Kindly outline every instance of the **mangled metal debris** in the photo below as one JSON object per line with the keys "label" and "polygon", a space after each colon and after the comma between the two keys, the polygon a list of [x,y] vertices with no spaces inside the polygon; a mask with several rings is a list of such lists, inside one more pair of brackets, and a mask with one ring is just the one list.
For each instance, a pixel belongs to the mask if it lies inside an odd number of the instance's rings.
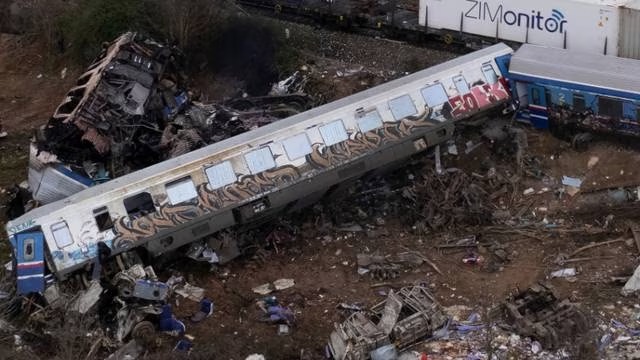
{"label": "mangled metal debris", "polygon": [[135,33],[125,33],[104,49],[98,58],[79,79],[44,127],[39,131],[31,148],[29,168],[29,188],[37,201],[44,204],[59,200],[89,187],[196,149],[305,110],[310,107],[310,100],[305,94],[294,94],[305,84],[298,74],[281,84],[275,96],[242,97],[217,104],[205,104],[192,101],[183,70],[183,56],[177,48],[163,45]]}
{"label": "mangled metal debris", "polygon": [[536,339],[545,347],[553,349],[571,341],[588,330],[588,323],[585,316],[578,307],[567,299],[560,300],[550,285],[538,284],[516,295],[497,308],[493,310],[493,315],[503,315],[508,323],[521,335]]}
{"label": "mangled metal debris", "polygon": [[390,291],[386,301],[376,305],[366,312],[359,311],[354,313],[344,322],[336,326],[330,337],[329,350],[334,359],[358,360],[371,358],[373,352],[382,347],[392,344],[401,351],[420,340],[430,337],[433,333],[447,322],[447,317],[440,306],[426,288],[421,286],[415,286],[402,288],[396,292]]}

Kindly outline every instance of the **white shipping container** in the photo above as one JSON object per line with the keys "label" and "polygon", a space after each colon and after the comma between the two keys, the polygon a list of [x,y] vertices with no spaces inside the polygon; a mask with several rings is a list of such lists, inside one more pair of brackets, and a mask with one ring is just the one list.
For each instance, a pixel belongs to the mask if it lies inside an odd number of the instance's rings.
{"label": "white shipping container", "polygon": [[640,37],[637,31],[633,34],[625,33],[621,40],[618,35],[621,24],[632,23],[627,29],[640,24],[640,17],[635,9],[624,21],[619,17],[623,6],[640,2],[636,0],[540,0],[536,1],[520,0],[501,1],[497,0],[420,0],[419,23],[430,28],[449,30],[503,40],[557,47],[573,50],[594,53],[606,53],[610,55],[618,55],[619,40],[625,47],[624,53],[632,53],[640,48],[638,41]]}
{"label": "white shipping container", "polygon": [[619,45],[618,56],[637,59],[640,59],[640,0],[635,0],[627,2],[620,10]]}

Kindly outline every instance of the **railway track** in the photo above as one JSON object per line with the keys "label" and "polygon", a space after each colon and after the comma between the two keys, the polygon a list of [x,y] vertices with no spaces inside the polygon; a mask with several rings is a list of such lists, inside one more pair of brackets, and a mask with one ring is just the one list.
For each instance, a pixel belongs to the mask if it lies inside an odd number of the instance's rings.
{"label": "railway track", "polygon": [[467,47],[465,43],[457,42],[452,38],[428,31],[417,24],[417,14],[408,10],[402,9],[391,17],[391,23],[386,22],[385,16],[368,17],[360,16],[349,16],[323,12],[318,10],[304,9],[283,5],[275,5],[263,1],[241,0],[236,0],[236,4],[248,14],[258,15],[282,21],[319,27],[331,30],[371,37],[403,42],[415,46],[445,51],[461,55],[471,52],[473,49]]}

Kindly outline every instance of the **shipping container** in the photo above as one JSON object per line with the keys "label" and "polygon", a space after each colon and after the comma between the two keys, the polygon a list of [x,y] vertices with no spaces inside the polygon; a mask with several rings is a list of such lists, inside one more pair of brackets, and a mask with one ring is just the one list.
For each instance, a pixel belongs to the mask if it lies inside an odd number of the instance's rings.
{"label": "shipping container", "polygon": [[620,7],[620,16],[619,39],[618,43],[619,47],[617,56],[638,59],[640,59],[640,0],[628,1],[624,6]]}
{"label": "shipping container", "polygon": [[585,52],[636,58],[640,58],[640,0],[540,0],[535,2],[526,0],[420,0],[419,23],[430,30],[447,32],[448,39],[457,38],[466,42],[482,37],[491,41],[506,41],[535,44],[556,47]]}

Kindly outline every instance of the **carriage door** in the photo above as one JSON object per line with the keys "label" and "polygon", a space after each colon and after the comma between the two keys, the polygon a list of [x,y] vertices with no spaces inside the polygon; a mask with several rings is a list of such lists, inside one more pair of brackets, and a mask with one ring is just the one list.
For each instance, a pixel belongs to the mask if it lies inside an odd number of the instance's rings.
{"label": "carriage door", "polygon": [[528,97],[530,121],[535,128],[545,129],[549,128],[548,110],[548,106],[545,92],[545,88],[541,86],[530,84],[528,87]]}
{"label": "carriage door", "polygon": [[44,238],[42,232],[31,232],[29,233],[22,233],[16,234],[16,248],[17,262],[16,266],[17,284],[17,293],[21,295],[36,292],[43,292],[45,288],[44,273]]}

